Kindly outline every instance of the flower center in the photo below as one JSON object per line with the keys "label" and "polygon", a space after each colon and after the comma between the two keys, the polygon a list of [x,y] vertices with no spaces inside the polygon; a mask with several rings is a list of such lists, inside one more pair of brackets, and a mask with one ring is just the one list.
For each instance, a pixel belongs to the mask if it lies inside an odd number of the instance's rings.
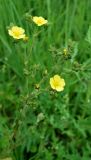
{"label": "flower center", "polygon": [[60,82],[58,80],[54,80],[54,86],[56,87],[60,86]]}
{"label": "flower center", "polygon": [[39,24],[43,23],[43,20],[39,19],[38,19],[37,23]]}
{"label": "flower center", "polygon": [[19,30],[15,30],[13,31],[14,35],[18,37],[20,34],[21,36],[21,32]]}

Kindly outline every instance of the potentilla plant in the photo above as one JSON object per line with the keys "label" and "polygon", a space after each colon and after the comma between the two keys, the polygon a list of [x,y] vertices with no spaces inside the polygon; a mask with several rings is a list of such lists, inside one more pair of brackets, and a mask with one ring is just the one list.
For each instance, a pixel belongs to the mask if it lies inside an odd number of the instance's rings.
{"label": "potentilla plant", "polygon": [[[14,106],[17,102],[17,108],[14,115],[10,114],[11,118],[9,122],[10,132],[8,138],[6,138],[8,148],[5,155],[2,153],[2,158],[20,160],[58,160],[65,159],[67,152],[68,156],[70,152],[67,147],[68,146],[73,153],[72,146],[73,144],[77,150],[82,144],[83,139],[87,137],[84,129],[80,128],[80,124],[84,118],[87,114],[82,109],[83,101],[80,100],[78,95],[82,92],[82,97],[85,97],[85,93],[87,90],[86,86],[84,82],[88,83],[90,70],[89,69],[89,61],[86,63],[80,63],[78,54],[79,52],[79,47],[80,43],[71,40],[70,39],[66,45],[63,45],[58,49],[55,44],[51,45],[47,49],[48,55],[44,55],[44,62],[40,62],[42,58],[38,59],[37,64],[34,60],[34,51],[41,50],[42,45],[45,45],[45,49],[47,45],[43,44],[39,46],[36,46],[36,41],[39,41],[41,43],[42,38],[41,33],[46,31],[50,24],[48,20],[40,16],[32,16],[28,15],[29,25],[32,25],[31,37],[27,32],[25,27],[14,24],[10,25],[7,32],[10,37],[10,41],[14,47],[15,51],[17,55],[20,66],[19,67],[17,62],[16,67],[17,68],[22,67],[21,75],[18,69],[13,71],[12,75],[16,71],[17,75],[20,76],[20,80],[21,81],[17,81],[16,75],[13,78],[17,83],[14,94],[18,96],[13,99],[11,95],[11,101]],[[4,154],[6,148],[3,144],[4,148],[2,152]],[[60,147],[62,152],[62,156],[60,153]],[[74,104],[74,101],[79,102]],[[88,99],[89,95],[88,93],[87,100]],[[2,145],[0,148],[2,151]],[[86,77],[85,74],[89,76]],[[3,126],[5,122],[1,125]],[[76,140],[74,144],[74,139]],[[80,122],[78,123],[79,118]],[[12,84],[9,85],[13,86]]]}
{"label": "potentilla plant", "polygon": [[[22,51],[22,45],[25,49],[25,51],[22,56],[23,70],[24,79],[24,83],[23,87],[19,96],[21,97],[20,107],[18,113],[19,111],[19,117],[16,117],[16,119],[14,122],[13,130],[14,130],[12,138],[13,147],[15,151],[15,153],[18,147],[18,145],[21,149],[23,145],[22,155],[25,149],[26,151],[30,150],[30,145],[31,147],[31,152],[36,152],[37,146],[45,136],[45,131],[42,136],[39,132],[38,134],[36,133],[37,127],[39,131],[41,129],[40,128],[39,124],[43,125],[45,124],[47,128],[49,125],[53,125],[54,117],[54,111],[59,110],[59,108],[57,104],[57,99],[61,96],[62,99],[64,93],[66,83],[64,78],[62,77],[66,76],[64,74],[61,78],[62,71],[60,69],[60,72],[56,70],[57,67],[59,67],[59,64],[54,62],[54,65],[55,66],[51,67],[51,72],[46,69],[44,70],[43,71],[42,67],[35,64],[33,66],[31,63],[31,59],[33,55],[33,50],[34,46],[32,44],[31,46],[33,34],[30,38],[27,34],[25,30],[22,26],[13,25],[12,23],[8,29],[8,33],[11,38],[12,39],[14,39],[14,44],[12,40],[12,43],[16,46],[16,52]],[[31,17],[31,23],[35,23],[33,24],[36,25],[36,28],[39,27],[38,34],[37,31],[34,35],[36,40],[41,32],[41,27],[44,26],[48,27],[48,20],[47,20],[42,17],[34,16],[35,17]],[[36,76],[40,76],[40,74],[42,74],[41,79],[36,81]],[[26,131],[27,132],[22,135],[21,131],[24,130],[25,126],[26,127]],[[63,55],[67,56],[66,50],[65,48]],[[64,113],[61,118],[65,117]],[[34,136],[34,138],[30,136],[33,136],[33,135],[30,134],[34,134]],[[48,143],[45,140],[44,144]],[[41,108],[43,104],[44,106],[45,107]],[[56,67],[55,70],[54,72],[54,67]],[[32,82],[31,84],[31,80],[32,78]],[[24,91],[23,93],[22,91],[23,89]],[[64,109],[65,111],[65,107],[63,107]],[[61,60],[60,63],[61,65]],[[53,112],[52,114],[50,113]],[[40,29],[40,33],[39,32]],[[54,61],[54,57],[53,60]]]}

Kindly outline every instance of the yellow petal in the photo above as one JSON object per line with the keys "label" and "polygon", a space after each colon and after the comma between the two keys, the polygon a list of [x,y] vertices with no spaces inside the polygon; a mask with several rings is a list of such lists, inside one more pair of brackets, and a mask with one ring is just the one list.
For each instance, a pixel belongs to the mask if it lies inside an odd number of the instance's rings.
{"label": "yellow petal", "polygon": [[61,82],[60,80],[61,86],[65,87],[63,86],[65,86],[65,82],[64,79],[61,78]]}
{"label": "yellow petal", "polygon": [[11,28],[12,32],[16,32],[17,31],[21,33],[19,34],[24,34],[25,30],[23,28],[16,26],[14,26]]}
{"label": "yellow petal", "polygon": [[23,35],[15,36],[17,35],[12,35],[13,38],[18,39],[22,39],[26,36],[24,34]]}
{"label": "yellow petal", "polygon": [[55,75],[54,78],[55,81],[60,81],[61,79],[59,75]]}
{"label": "yellow petal", "polygon": [[59,86],[55,88],[57,89],[56,90],[59,92],[64,90],[64,88]]}
{"label": "yellow petal", "polygon": [[54,79],[52,78],[50,78],[50,84],[52,89],[56,89],[54,83]]}
{"label": "yellow petal", "polygon": [[8,30],[9,35],[12,36],[13,34],[12,30]]}

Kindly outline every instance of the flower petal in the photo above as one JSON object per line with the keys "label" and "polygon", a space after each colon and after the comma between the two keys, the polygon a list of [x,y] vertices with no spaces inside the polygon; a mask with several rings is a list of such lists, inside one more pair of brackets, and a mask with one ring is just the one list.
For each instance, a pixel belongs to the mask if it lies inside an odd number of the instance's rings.
{"label": "flower petal", "polygon": [[54,78],[55,81],[60,81],[61,79],[59,75],[55,75]]}
{"label": "flower petal", "polygon": [[54,83],[54,79],[52,78],[50,78],[50,84],[52,89],[56,89]]}
{"label": "flower petal", "polygon": [[57,86],[56,89],[58,92],[63,91],[65,89],[63,87]]}

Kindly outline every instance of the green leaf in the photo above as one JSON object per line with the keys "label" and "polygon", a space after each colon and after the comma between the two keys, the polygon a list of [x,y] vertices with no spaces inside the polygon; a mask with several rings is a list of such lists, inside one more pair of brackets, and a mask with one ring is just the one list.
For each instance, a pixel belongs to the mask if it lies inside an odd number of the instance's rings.
{"label": "green leaf", "polygon": [[87,41],[91,44],[91,27],[90,25],[87,33],[86,40]]}

